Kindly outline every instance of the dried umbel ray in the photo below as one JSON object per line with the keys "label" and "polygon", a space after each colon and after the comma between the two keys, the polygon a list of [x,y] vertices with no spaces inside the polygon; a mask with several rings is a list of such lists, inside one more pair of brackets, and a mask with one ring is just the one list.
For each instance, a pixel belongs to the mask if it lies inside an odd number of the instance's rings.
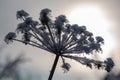
{"label": "dried umbel ray", "polygon": [[[65,61],[65,58],[69,58],[74,60],[86,66],[91,68],[94,67],[100,69],[104,69],[108,72],[110,72],[114,65],[114,63],[112,59],[110,58],[108,58],[104,61],[99,61],[87,58],[88,57],[83,57],[77,56],[77,55],[82,54],[88,54],[86,55],[92,54],[96,52],[102,52],[102,48],[101,47],[104,43],[104,39],[100,36],[94,37],[92,32],[88,31],[86,27],[87,26],[80,26],[76,24],[70,24],[65,15],[60,15],[53,20],[52,20],[50,15],[51,11],[52,10],[45,8],[47,9],[42,9],[40,13],[40,19],[39,17],[40,22],[33,20],[32,17],[29,17],[29,14],[23,10],[17,11],[16,17],[22,21],[22,22],[18,24],[16,31],[17,32],[9,32],[5,37],[5,42],[8,43],[15,41],[21,42],[25,44],[26,45],[30,45],[44,50],[56,55],[52,69],[49,76],[48,80],[51,80],[53,76],[57,63],[60,56],[62,59],[63,63],[61,67],[63,68],[64,72],[66,72],[70,70],[71,65]],[[16,36],[20,34],[22,34],[22,36],[20,39]],[[75,55],[72,54],[77,54]]]}

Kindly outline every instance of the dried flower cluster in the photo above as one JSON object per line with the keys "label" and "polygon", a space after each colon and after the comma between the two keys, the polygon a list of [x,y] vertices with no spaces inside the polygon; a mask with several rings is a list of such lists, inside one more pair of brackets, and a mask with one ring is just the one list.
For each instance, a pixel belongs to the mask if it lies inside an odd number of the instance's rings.
{"label": "dried flower cluster", "polygon": [[80,26],[76,24],[70,24],[65,15],[59,15],[53,22],[50,17],[51,10],[46,8],[46,9],[41,10],[40,15],[40,19],[39,17],[40,22],[31,19],[33,18],[29,17],[29,14],[23,10],[17,12],[17,19],[23,20],[23,22],[18,24],[18,26],[16,30],[17,31],[17,35],[21,34],[23,35],[21,39],[17,39],[16,37],[16,33],[12,32],[9,33],[5,38],[5,42],[9,43],[9,41],[18,41],[23,43],[27,45],[31,45],[45,50],[56,55],[61,56],[62,60],[64,60],[63,63],[64,64],[60,67],[64,68],[65,72],[68,71],[69,71],[70,67],[71,67],[69,63],[66,63],[64,57],[72,59],[77,61],[84,65],[85,65],[91,68],[94,66],[98,68],[98,69],[103,68],[107,71],[110,72],[114,65],[114,63],[111,58],[106,58],[108,59],[103,62],[101,61],[92,60],[85,57],[80,57],[72,55],[70,54],[84,54],[82,53],[88,54],[92,54],[95,52],[101,52],[102,50],[101,46],[104,44],[104,39],[101,37],[100,36],[94,37],[92,32],[88,31],[86,27],[87,26]]}

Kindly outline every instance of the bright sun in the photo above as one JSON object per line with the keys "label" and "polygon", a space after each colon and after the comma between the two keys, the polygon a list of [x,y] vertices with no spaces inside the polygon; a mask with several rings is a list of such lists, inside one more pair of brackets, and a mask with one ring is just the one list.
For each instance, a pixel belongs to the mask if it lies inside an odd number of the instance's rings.
{"label": "bright sun", "polygon": [[90,6],[86,6],[88,7],[82,6],[80,6],[74,9],[66,15],[69,15],[67,16],[70,23],[73,24],[85,25],[89,31],[93,32],[94,36],[102,36],[105,40],[105,45],[103,47],[103,52],[106,57],[110,51],[114,48],[115,44],[114,38],[112,36],[110,32],[111,25],[112,25],[108,19],[107,19],[103,13],[103,12],[100,8],[93,6],[94,7]]}

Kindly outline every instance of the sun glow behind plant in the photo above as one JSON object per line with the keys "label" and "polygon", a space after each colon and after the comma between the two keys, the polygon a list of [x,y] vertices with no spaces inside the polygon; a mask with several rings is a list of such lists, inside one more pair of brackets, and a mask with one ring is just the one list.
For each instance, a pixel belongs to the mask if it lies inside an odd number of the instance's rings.
{"label": "sun glow behind plant", "polygon": [[67,14],[69,16],[67,16],[70,23],[73,24],[85,25],[89,31],[93,32],[95,36],[98,36],[99,35],[103,37],[105,41],[105,45],[103,47],[103,52],[105,56],[103,57],[106,57],[111,50],[115,47],[115,41],[113,37],[110,32],[111,27],[112,23],[107,19],[104,13],[101,9],[102,8],[100,8],[96,6],[78,6],[73,9],[71,9],[72,11]]}

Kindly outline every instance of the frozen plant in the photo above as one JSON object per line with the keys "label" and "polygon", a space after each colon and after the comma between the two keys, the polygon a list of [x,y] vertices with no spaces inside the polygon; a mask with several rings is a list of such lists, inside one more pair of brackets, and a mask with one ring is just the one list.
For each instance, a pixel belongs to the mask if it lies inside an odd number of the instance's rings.
{"label": "frozen plant", "polygon": [[[82,65],[86,65],[86,66],[91,68],[92,69],[94,67],[100,69],[104,69],[108,72],[110,72],[112,69],[114,65],[114,63],[111,58],[107,58],[107,60],[103,61],[101,61],[90,59],[86,57],[81,57],[77,55],[83,54],[87,54],[86,55],[92,54],[96,52],[102,52],[102,48],[101,47],[104,43],[104,39],[100,36],[94,37],[92,32],[88,31],[86,27],[87,26],[80,26],[76,24],[70,24],[65,15],[60,15],[53,20],[51,18],[51,14],[50,16],[51,10],[46,8],[46,9],[41,10],[40,15],[40,19],[39,17],[40,22],[33,20],[32,17],[29,17],[29,14],[23,10],[18,11],[16,16],[18,20],[19,19],[23,21],[22,22],[18,24],[16,31],[18,33],[12,32],[8,33],[4,39],[6,43],[8,43],[12,41],[16,41],[24,43],[26,45],[30,45],[44,50],[56,55],[48,80],[52,80],[53,75],[58,61],[60,57],[63,61],[63,63],[61,67],[63,68],[64,72],[70,71],[71,65],[65,61],[65,58],[73,59],[74,60],[82,64]],[[22,36],[20,39],[16,36],[20,34],[22,34]]]}

